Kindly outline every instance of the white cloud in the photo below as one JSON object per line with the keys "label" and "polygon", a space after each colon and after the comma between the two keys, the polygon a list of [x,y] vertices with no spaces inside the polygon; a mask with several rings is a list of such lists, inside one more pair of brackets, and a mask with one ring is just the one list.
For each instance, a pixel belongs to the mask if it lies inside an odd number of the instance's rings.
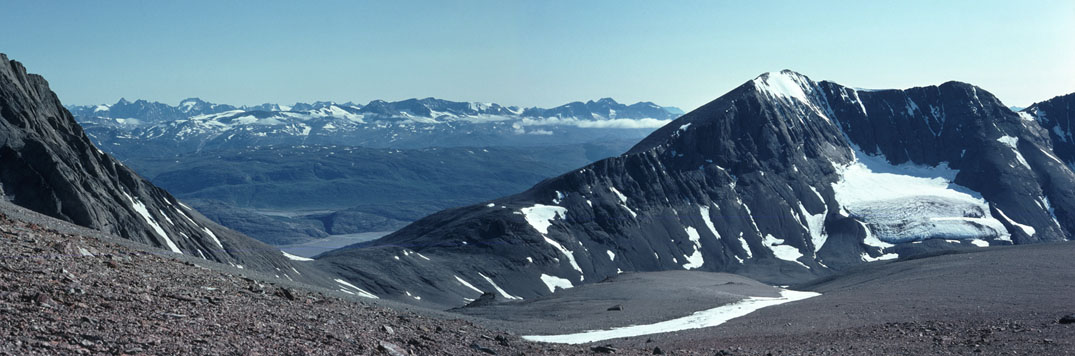
{"label": "white cloud", "polygon": [[649,128],[654,129],[662,127],[673,120],[662,120],[649,118],[639,119],[620,119],[598,120],[580,120],[572,118],[561,118],[551,117],[537,119],[525,118],[518,123],[522,126],[573,126],[581,128],[605,128],[628,129],[644,129]]}

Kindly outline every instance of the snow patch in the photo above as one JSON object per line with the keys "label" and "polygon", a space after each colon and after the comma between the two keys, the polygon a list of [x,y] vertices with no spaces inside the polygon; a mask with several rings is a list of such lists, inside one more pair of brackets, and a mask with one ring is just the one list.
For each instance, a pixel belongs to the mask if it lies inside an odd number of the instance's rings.
{"label": "snow patch", "polygon": [[[741,245],[741,246],[746,253],[747,254],[747,258],[752,258],[752,252],[749,245],[746,240],[743,236],[743,232],[740,232],[739,237],[738,239]],[[742,260],[739,261],[742,263]]]}
{"label": "snow patch", "polygon": [[815,253],[819,251],[826,242],[828,237],[826,231],[824,231],[824,224],[828,209],[827,205],[822,204],[825,206],[824,211],[819,214],[810,214],[800,200],[799,204],[799,208],[805,222],[805,227],[810,235],[814,250]]}
{"label": "snow patch", "polygon": [[334,279],[337,283],[341,285],[357,292],[357,293],[353,292],[343,289],[341,291],[351,294],[355,295],[356,294],[362,297],[374,299],[378,299],[380,298],[344,280],[340,279]]}
{"label": "snow patch", "polygon": [[490,284],[499,294],[505,298],[512,300],[519,300],[523,299],[523,298],[512,295],[508,293],[499,286],[489,277],[479,272],[478,274]]}
{"label": "snow patch", "polygon": [[282,255],[291,260],[298,261],[313,261],[313,259],[305,257],[294,255],[291,254],[284,251],[281,251]]}
{"label": "snow patch", "polygon": [[684,229],[688,235],[689,239],[693,244],[694,250],[691,255],[685,257],[686,263],[682,265],[684,269],[690,270],[691,269],[696,269],[700,267],[704,264],[704,258],[701,249],[700,236],[695,228],[689,226]]}
{"label": "snow patch", "polygon": [[183,254],[183,253],[169,237],[165,231],[156,220],[152,217],[144,204],[140,200],[133,198],[125,192],[122,192],[123,194],[131,204],[133,209],[140,215],[153,230],[158,235],[165,241],[167,247],[173,252]]}
{"label": "snow patch", "polygon": [[546,274],[541,274],[540,279],[543,281],[550,291],[550,293],[555,293],[555,288],[568,289],[574,287],[571,281],[566,279],[548,275]]}
{"label": "snow patch", "polygon": [[612,339],[622,338],[718,326],[730,320],[747,315],[757,310],[767,307],[796,301],[819,296],[820,293],[788,290],[780,290],[780,297],[749,297],[736,302],[710,309],[696,312],[688,316],[650,324],[634,325],[603,330],[594,330],[571,334],[555,335],[527,335],[522,338],[531,341],[553,343],[580,344]]}
{"label": "snow patch", "polygon": [[1029,170],[1031,169],[1030,165],[1018,149],[1018,138],[1011,136],[1005,135],[998,138],[997,141],[1011,148],[1014,153],[1015,153],[1017,161]]}
{"label": "snow patch", "polygon": [[637,218],[637,213],[632,210],[627,204],[627,197],[614,187],[610,186],[609,190],[613,193],[619,198],[621,207],[622,207],[630,213],[633,218]]}
{"label": "snow patch", "polygon": [[[1036,232],[1035,228],[1029,225],[1021,224],[1016,222],[1010,218],[1001,210],[998,208],[996,209],[999,214],[999,216],[1010,224],[1019,228],[1026,234],[1029,236],[1033,236]],[[999,239],[997,240],[1011,241],[1010,237],[1007,239]]]}
{"label": "snow patch", "polygon": [[775,257],[787,261],[796,263],[804,267],[809,268],[809,267],[797,260],[803,256],[803,255],[795,246],[783,245],[785,241],[777,238],[770,234],[766,234],[762,241],[762,243],[772,251]]}
{"label": "snow patch", "polygon": [[899,255],[895,253],[882,254],[881,256],[875,257],[871,257],[868,253],[864,252],[860,255],[863,262],[872,262],[877,261],[897,259]]}
{"label": "snow patch", "polygon": [[214,243],[218,245],[222,250],[223,248],[222,244],[215,234],[209,229],[205,227],[202,227],[204,232],[212,239]]}
{"label": "snow patch", "polygon": [[718,240],[722,238],[719,233],[716,229],[711,219],[710,214],[710,210],[709,206],[699,205],[700,214],[702,218],[704,223],[707,227],[713,234]]}
{"label": "snow patch", "polygon": [[484,294],[484,291],[475,287],[475,286],[463,279],[457,275],[454,275],[455,279],[461,284],[466,287],[475,291],[480,294]]}
{"label": "snow patch", "polygon": [[524,216],[525,220],[541,234],[547,234],[553,220],[558,217],[562,219],[566,216],[567,209],[563,207],[538,204],[536,204],[532,207],[519,209]]}
{"label": "snow patch", "polygon": [[541,234],[546,242],[567,257],[569,262],[574,269],[581,274],[580,280],[584,280],[583,272],[581,268],[578,264],[573,253],[558,242],[546,236],[553,220],[558,217],[565,218],[567,209],[562,207],[537,204],[532,207],[520,209],[520,211],[524,216],[525,220]]}

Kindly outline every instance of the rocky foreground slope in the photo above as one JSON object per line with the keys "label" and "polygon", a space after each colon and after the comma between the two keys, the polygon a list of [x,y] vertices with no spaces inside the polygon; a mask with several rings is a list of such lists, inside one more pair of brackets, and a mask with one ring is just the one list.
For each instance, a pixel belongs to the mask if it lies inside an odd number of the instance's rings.
{"label": "rocky foreground slope", "polygon": [[203,262],[199,264],[177,260],[149,249],[137,249],[93,237],[61,232],[0,215],[0,336],[0,355],[104,354],[195,355],[310,355],[363,354],[405,355],[575,354],[590,353],[589,347],[528,343],[514,336],[478,327],[470,322],[403,311],[283,284],[221,272],[222,265]]}

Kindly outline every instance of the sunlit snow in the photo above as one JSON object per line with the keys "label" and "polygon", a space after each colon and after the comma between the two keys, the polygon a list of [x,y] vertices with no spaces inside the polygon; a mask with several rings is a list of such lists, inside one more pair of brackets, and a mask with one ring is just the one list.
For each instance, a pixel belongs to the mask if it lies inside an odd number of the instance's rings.
{"label": "sunlit snow", "polygon": [[934,238],[968,239],[983,238],[1008,238],[1009,234],[1002,224],[991,216],[987,202],[976,193],[964,187],[952,183],[957,172],[943,163],[935,167],[929,167],[910,164],[892,165],[882,156],[871,156],[856,151],[856,161],[846,166],[836,167],[841,178],[833,185],[836,200],[854,217],[865,222],[877,238],[887,243],[899,243]]}
{"label": "sunlit snow", "polygon": [[568,289],[573,287],[572,281],[562,278],[545,274],[541,274],[540,278],[551,292],[555,292],[555,288]]}
{"label": "sunlit snow", "polygon": [[681,266],[687,270],[699,268],[704,264],[704,258],[702,254],[701,247],[700,236],[695,228],[688,226],[684,228],[693,245],[693,251],[690,255],[686,256],[685,255],[686,263]]}
{"label": "sunlit snow", "polygon": [[291,260],[298,261],[313,261],[313,259],[305,257],[294,255],[291,254],[284,251],[280,252],[287,258]]}
{"label": "sunlit snow", "polygon": [[337,283],[356,292],[353,292],[343,289],[340,290],[349,294],[356,294],[363,297],[374,299],[378,299],[380,298],[344,280],[340,279],[334,279]]}
{"label": "sunlit snow", "polygon": [[595,330],[569,334],[557,335],[534,335],[522,336],[527,340],[539,342],[577,344],[593,342],[618,338],[622,338],[718,326],[730,320],[747,315],[757,310],[767,307],[819,296],[820,293],[788,290],[780,290],[781,297],[751,297],[732,303],[706,310],[696,312],[688,316],[650,324],[634,325],[603,330]]}

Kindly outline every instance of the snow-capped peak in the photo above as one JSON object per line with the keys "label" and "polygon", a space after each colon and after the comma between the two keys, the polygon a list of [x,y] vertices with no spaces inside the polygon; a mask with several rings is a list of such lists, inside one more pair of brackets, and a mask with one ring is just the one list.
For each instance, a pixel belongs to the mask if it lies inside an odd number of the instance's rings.
{"label": "snow-capped peak", "polygon": [[779,72],[770,72],[762,74],[753,80],[755,87],[760,91],[776,98],[796,99],[804,103],[809,103],[807,92],[812,91],[813,84],[806,76],[790,70],[784,70]]}

